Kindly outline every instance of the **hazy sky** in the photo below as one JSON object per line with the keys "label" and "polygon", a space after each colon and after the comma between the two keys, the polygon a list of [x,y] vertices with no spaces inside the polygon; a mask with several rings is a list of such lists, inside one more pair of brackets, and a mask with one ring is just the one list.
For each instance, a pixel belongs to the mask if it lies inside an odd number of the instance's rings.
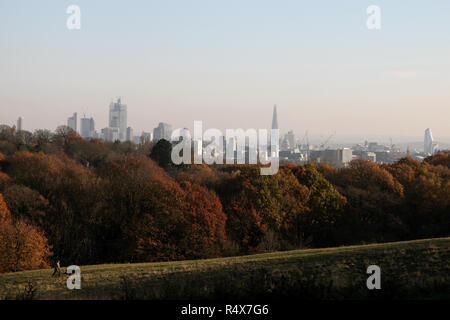
{"label": "hazy sky", "polygon": [[[175,127],[193,127],[193,120],[203,120],[205,128],[266,128],[270,126],[273,105],[277,103],[279,124],[283,133],[292,128],[301,137],[306,129],[312,134],[360,135],[362,139],[370,135],[383,135],[421,137],[425,128],[431,127],[436,140],[450,140],[450,1],[317,0],[313,1],[210,0],[109,1],[103,0],[41,1],[0,0],[0,123],[14,124],[18,116],[24,116],[25,129],[48,128],[53,130],[75,112],[95,117],[97,130],[107,126],[108,104],[119,95],[128,106],[128,123],[138,133],[151,130],[161,121],[170,123]],[[367,7],[372,4],[382,7],[382,30],[376,31],[366,29]],[[81,7],[81,30],[68,30],[66,9],[71,3]]]}

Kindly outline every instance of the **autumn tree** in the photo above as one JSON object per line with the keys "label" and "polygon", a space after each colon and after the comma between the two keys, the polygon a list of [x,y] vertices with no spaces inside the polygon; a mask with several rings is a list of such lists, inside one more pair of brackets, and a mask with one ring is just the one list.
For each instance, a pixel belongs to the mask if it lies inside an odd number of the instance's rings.
{"label": "autumn tree", "polygon": [[304,216],[303,221],[303,234],[304,241],[307,245],[318,246],[326,246],[332,244],[334,240],[337,224],[342,217],[345,206],[347,202],[346,198],[319,172],[315,164],[310,164],[305,166],[290,166],[291,171],[297,179],[299,183],[308,189],[308,199],[307,204],[308,210]]}
{"label": "autumn tree", "polygon": [[405,201],[401,209],[400,213],[408,228],[408,238],[428,237],[437,236],[446,236],[450,234],[450,219],[447,218],[450,211],[450,169],[441,165],[436,166],[432,165],[428,162],[421,162],[407,158],[403,158],[398,163],[386,167],[391,173],[404,187]]}
{"label": "autumn tree", "polygon": [[[12,156],[6,159],[5,170],[15,184],[22,185],[39,193],[48,203],[45,215],[44,227],[55,253],[61,260],[70,261],[75,264],[90,263],[94,262],[97,255],[96,246],[94,242],[95,226],[92,221],[101,207],[102,201],[99,201],[98,181],[94,177],[93,173],[75,161],[69,158],[63,153],[47,155],[43,153],[17,152]],[[32,205],[34,206],[38,204],[40,200]],[[16,203],[25,203],[21,200]]]}
{"label": "autumn tree", "polygon": [[39,230],[19,220],[13,220],[5,203],[0,193],[0,272],[14,272],[24,270],[28,270],[48,267],[47,261],[51,253],[45,237]]}
{"label": "autumn tree", "polygon": [[368,241],[392,241],[404,238],[406,231],[404,223],[398,213],[403,203],[404,199],[403,186],[383,167],[371,161],[358,159],[351,162],[348,168],[342,168],[328,175],[328,179],[336,186],[341,194],[345,196],[348,201],[348,205],[344,219],[340,227],[342,232],[342,236],[346,239],[346,243],[354,241],[353,239],[358,239]]}
{"label": "autumn tree", "polygon": [[45,228],[46,222],[46,214],[50,210],[48,201],[41,195],[38,192],[23,185],[11,184],[3,190],[3,197],[14,219],[19,219],[29,224],[37,226],[41,228]]}
{"label": "autumn tree", "polygon": [[424,161],[434,166],[442,165],[448,168],[450,168],[450,151],[444,151],[437,154],[426,158]]}
{"label": "autumn tree", "polygon": [[[105,249],[119,259],[127,261],[152,261],[213,256],[217,254],[217,250],[225,236],[225,218],[220,203],[214,193],[202,187],[185,182],[180,185],[163,170],[152,161],[147,158],[128,157],[105,163],[98,171],[104,182],[105,202],[107,206],[104,211],[101,225],[105,226],[105,232],[101,232],[104,242],[111,247]],[[119,257],[116,252],[122,253]]]}
{"label": "autumn tree", "polygon": [[45,153],[51,153],[56,151],[56,146],[55,146],[51,143],[52,141],[52,134],[49,130],[45,130],[39,129],[34,132],[33,135],[34,140],[33,149],[34,152],[39,152],[41,151]]}

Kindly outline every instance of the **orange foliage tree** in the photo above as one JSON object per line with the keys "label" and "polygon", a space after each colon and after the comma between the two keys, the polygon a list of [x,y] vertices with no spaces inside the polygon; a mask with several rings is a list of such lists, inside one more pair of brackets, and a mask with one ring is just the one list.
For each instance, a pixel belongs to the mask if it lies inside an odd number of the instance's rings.
{"label": "orange foliage tree", "polygon": [[348,168],[344,168],[331,172],[327,173],[329,179],[338,189],[340,193],[346,197],[348,205],[340,227],[343,236],[350,242],[355,238],[361,239],[367,241],[392,241],[405,237],[406,228],[398,213],[404,201],[404,192],[402,184],[397,181],[390,172],[383,167],[374,162],[361,159],[358,159],[351,162]]}
{"label": "orange foliage tree", "polygon": [[[8,191],[8,200],[13,204],[15,211],[18,206],[25,206],[32,210],[33,222],[44,205],[46,211],[43,229],[45,230],[57,258],[72,264],[93,263],[97,255],[95,241],[94,219],[102,203],[99,198],[98,182],[93,173],[63,153],[47,155],[41,152],[35,153],[25,152],[17,152],[6,159],[5,170],[15,184],[22,185],[39,193],[43,198],[26,189],[31,198],[26,201]],[[34,203],[29,202],[35,197]],[[25,215],[31,212],[21,212]]]}
{"label": "orange foliage tree", "polygon": [[426,162],[432,165],[436,166],[440,165],[450,168],[450,151],[445,151],[440,153],[429,157],[424,160]]}
{"label": "orange foliage tree", "polygon": [[[197,185],[185,182],[180,185],[150,159],[144,158],[127,157],[105,163],[98,171],[104,182],[105,200],[106,207],[102,216],[102,224],[107,229],[103,234],[104,242],[110,245],[108,249],[120,260],[146,261],[169,260],[213,256],[217,255],[217,251],[225,237],[225,218],[219,201],[214,192]],[[117,257],[117,252],[122,252],[121,256]]]}
{"label": "orange foliage tree", "polygon": [[400,213],[407,224],[409,228],[409,232],[408,237],[417,237],[448,236],[450,233],[450,220],[448,216],[450,209],[450,169],[441,165],[431,165],[428,161],[422,162],[417,161],[410,158],[404,158],[397,163],[386,167],[392,175],[404,186],[405,202]]}
{"label": "orange foliage tree", "polygon": [[0,272],[13,272],[48,267],[47,260],[50,255],[50,249],[47,243],[47,240],[43,234],[35,228],[19,220],[14,222],[0,193]]}

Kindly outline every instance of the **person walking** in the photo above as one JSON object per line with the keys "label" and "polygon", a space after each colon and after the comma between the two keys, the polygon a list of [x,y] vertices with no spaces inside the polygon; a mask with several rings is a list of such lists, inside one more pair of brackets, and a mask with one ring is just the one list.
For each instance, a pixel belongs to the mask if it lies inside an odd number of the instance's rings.
{"label": "person walking", "polygon": [[61,276],[60,261],[58,260],[54,266],[54,271],[52,275],[53,276],[57,275],[59,277]]}

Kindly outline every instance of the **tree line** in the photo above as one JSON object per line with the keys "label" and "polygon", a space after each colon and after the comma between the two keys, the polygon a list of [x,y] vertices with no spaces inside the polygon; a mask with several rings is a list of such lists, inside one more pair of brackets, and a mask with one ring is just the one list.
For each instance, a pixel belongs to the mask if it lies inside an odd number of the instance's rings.
{"label": "tree line", "polygon": [[443,152],[420,162],[407,157],[394,164],[381,165],[360,159],[352,161],[348,168],[336,169],[326,165],[282,165],[275,176],[262,176],[256,165],[173,165],[170,161],[171,144],[164,140],[154,143],[143,140],[140,144],[86,140],[68,127],[59,127],[54,133],[41,129],[32,133],[0,126],[0,273],[46,267],[55,260],[78,265],[104,263],[161,261],[215,257],[300,248],[321,247],[446,236],[450,235],[450,152]]}

